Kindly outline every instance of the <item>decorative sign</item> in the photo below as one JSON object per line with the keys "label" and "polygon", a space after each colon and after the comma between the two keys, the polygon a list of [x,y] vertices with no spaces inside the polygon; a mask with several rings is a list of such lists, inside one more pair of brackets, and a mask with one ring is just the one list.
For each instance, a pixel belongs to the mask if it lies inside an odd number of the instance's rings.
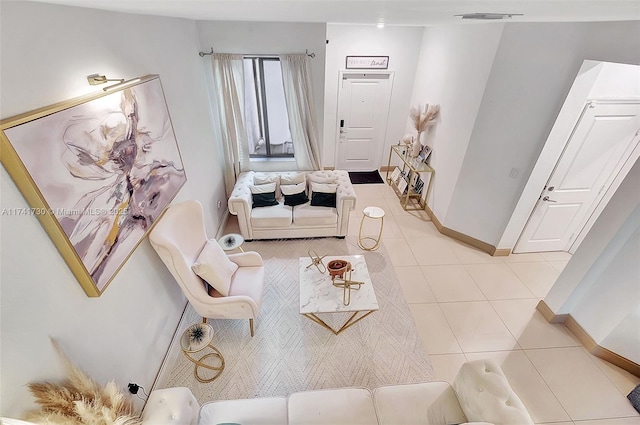
{"label": "decorative sign", "polygon": [[389,56],[346,56],[346,69],[388,69]]}

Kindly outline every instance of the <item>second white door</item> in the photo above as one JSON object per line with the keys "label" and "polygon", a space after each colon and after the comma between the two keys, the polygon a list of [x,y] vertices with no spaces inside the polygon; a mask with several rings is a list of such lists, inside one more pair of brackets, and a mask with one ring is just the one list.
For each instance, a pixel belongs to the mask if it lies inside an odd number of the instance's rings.
{"label": "second white door", "polygon": [[514,249],[514,253],[554,251],[567,251],[582,231],[587,231],[585,225],[619,172],[630,159],[640,140],[640,105],[636,103],[622,104],[599,104],[594,102],[587,105],[581,118],[575,127],[562,155],[544,189],[536,206],[527,223],[519,240]]}
{"label": "second white door", "polygon": [[380,169],[382,148],[384,144],[393,78],[393,73],[342,73],[339,87],[336,159],[336,168],[351,171],[370,171]]}

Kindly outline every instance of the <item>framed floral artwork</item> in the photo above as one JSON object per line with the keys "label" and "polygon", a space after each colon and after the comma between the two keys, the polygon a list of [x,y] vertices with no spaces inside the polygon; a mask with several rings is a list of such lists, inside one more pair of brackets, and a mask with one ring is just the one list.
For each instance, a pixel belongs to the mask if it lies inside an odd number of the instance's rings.
{"label": "framed floral artwork", "polygon": [[66,101],[0,121],[1,161],[31,208],[10,208],[2,213],[35,216],[42,225],[88,296],[100,296],[187,180],[159,76],[149,75],[132,84],[122,85],[118,88]]}

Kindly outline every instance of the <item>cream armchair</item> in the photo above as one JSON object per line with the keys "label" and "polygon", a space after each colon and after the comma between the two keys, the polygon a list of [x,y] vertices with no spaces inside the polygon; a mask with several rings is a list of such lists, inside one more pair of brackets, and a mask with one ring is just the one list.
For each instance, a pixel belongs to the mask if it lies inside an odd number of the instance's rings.
{"label": "cream armchair", "polygon": [[[249,319],[251,337],[254,333],[254,320],[259,314],[264,286],[264,266],[261,256],[256,252],[233,254],[227,256],[215,240],[209,240],[206,235],[202,205],[198,201],[190,200],[170,207],[156,224],[149,236],[151,244],[182,289],[184,294],[197,313],[203,316],[205,322],[207,318],[218,319]],[[225,296],[208,285],[193,271],[192,267],[205,247],[215,255],[216,261],[212,266],[216,270],[229,266],[234,270],[230,276],[230,282],[225,282],[229,294]]]}

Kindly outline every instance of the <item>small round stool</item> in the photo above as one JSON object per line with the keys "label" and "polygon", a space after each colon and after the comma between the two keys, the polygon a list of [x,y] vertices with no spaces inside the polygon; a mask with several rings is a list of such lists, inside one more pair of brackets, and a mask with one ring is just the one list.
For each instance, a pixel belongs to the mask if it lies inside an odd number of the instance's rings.
{"label": "small round stool", "polygon": [[[207,323],[197,323],[185,330],[180,340],[182,350],[184,354],[190,361],[194,363],[194,374],[196,379],[202,383],[207,383],[216,379],[222,372],[225,366],[225,362],[223,357],[219,350],[212,345],[214,331],[211,325]],[[210,378],[204,378],[199,375],[198,368],[204,368],[213,371],[213,376]],[[208,348],[211,352],[198,357],[192,356]],[[211,359],[208,364],[204,360]]]}
{"label": "small round stool", "polygon": [[[359,235],[358,240],[358,244],[361,249],[371,251],[378,249],[379,245],[380,245],[384,222],[385,211],[381,208],[373,206],[370,206],[363,209],[363,216],[360,225]],[[376,219],[381,219],[379,233],[377,238],[369,237],[362,237],[362,230],[365,218]],[[375,245],[368,247],[363,244],[365,240],[373,241]]]}

